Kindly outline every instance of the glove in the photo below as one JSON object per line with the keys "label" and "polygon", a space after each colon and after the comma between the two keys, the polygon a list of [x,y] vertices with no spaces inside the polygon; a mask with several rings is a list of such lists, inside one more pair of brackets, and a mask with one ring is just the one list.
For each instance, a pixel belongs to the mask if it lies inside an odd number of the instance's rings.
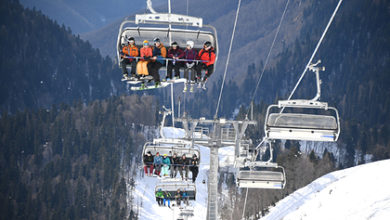
{"label": "glove", "polygon": [[150,61],[150,57],[144,57],[144,60],[148,61],[149,59]]}

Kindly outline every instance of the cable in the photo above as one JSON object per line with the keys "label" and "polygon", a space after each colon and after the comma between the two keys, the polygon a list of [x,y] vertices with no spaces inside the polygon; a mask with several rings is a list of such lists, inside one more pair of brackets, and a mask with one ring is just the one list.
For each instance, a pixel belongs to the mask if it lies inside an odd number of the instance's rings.
{"label": "cable", "polygon": [[248,188],[246,188],[246,194],[244,202],[243,212],[242,215],[242,219],[244,219],[246,207],[247,198],[248,194]]}
{"label": "cable", "polygon": [[[311,57],[299,79],[293,90],[287,100],[290,100],[299,85],[305,74],[306,73],[308,68],[317,52],[322,42],[322,41],[326,34],[341,4],[343,0],[339,0],[339,2],[334,11],[323,33]],[[281,113],[284,109],[284,108],[281,111]]]}
{"label": "cable", "polygon": [[234,23],[233,30],[232,34],[229,48],[228,53],[223,79],[220,92],[219,97],[217,104],[216,111],[214,116],[215,120],[218,116],[218,112],[222,95],[223,90],[226,77],[226,75],[230,58],[231,51],[234,38],[235,34],[236,27],[239,14],[240,7],[241,3],[241,0],[239,0],[236,12],[235,22]]}
{"label": "cable", "polygon": [[[283,12],[276,32],[272,43],[264,64],[260,77],[257,82],[257,84],[252,96],[250,103],[253,102],[259,86],[268,63],[269,59],[271,53],[275,43],[280,30],[281,25],[284,19],[285,14],[287,10],[290,0],[288,0],[286,3],[285,7]],[[250,108],[248,108],[248,111],[246,115],[250,114],[249,113]]]}

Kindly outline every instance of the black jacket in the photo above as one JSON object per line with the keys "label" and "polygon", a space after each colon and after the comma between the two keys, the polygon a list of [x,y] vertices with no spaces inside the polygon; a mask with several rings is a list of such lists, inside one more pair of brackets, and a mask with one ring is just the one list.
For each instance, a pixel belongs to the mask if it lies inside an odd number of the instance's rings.
{"label": "black jacket", "polygon": [[153,155],[149,156],[145,154],[143,157],[143,161],[145,165],[152,165],[154,160],[154,156]]}

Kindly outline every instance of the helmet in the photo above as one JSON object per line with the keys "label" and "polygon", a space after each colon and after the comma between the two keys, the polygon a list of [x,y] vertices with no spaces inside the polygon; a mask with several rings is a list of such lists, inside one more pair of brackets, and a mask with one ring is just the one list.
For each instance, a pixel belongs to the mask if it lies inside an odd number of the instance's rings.
{"label": "helmet", "polygon": [[197,157],[197,155],[195,154],[193,154],[193,157]]}
{"label": "helmet", "polygon": [[204,44],[204,46],[208,47],[211,46],[211,42],[210,41],[206,41]]}
{"label": "helmet", "polygon": [[129,37],[127,40],[128,42],[133,41],[135,41],[134,37]]}
{"label": "helmet", "polygon": [[172,42],[171,46],[178,46],[178,44],[175,40],[175,42]]}
{"label": "helmet", "polygon": [[149,45],[149,41],[148,40],[144,40],[143,43],[144,46]]}
{"label": "helmet", "polygon": [[168,156],[166,155],[168,154],[163,154],[164,157]]}
{"label": "helmet", "polygon": [[160,42],[160,39],[156,37],[156,39],[155,37],[153,41],[155,42],[153,43]]}
{"label": "helmet", "polygon": [[190,40],[189,41],[188,40],[186,44],[192,48],[194,47],[194,42]]}

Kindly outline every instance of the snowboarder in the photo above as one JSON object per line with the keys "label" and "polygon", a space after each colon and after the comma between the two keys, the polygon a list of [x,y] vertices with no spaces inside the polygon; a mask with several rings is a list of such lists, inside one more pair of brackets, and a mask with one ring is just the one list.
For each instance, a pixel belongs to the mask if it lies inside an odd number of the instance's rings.
{"label": "snowboarder", "polygon": [[[151,176],[153,173],[153,166],[154,158],[150,151],[148,151],[144,156],[143,158],[145,166],[144,167],[144,171],[147,176]],[[149,169],[149,173],[148,171]]]}

